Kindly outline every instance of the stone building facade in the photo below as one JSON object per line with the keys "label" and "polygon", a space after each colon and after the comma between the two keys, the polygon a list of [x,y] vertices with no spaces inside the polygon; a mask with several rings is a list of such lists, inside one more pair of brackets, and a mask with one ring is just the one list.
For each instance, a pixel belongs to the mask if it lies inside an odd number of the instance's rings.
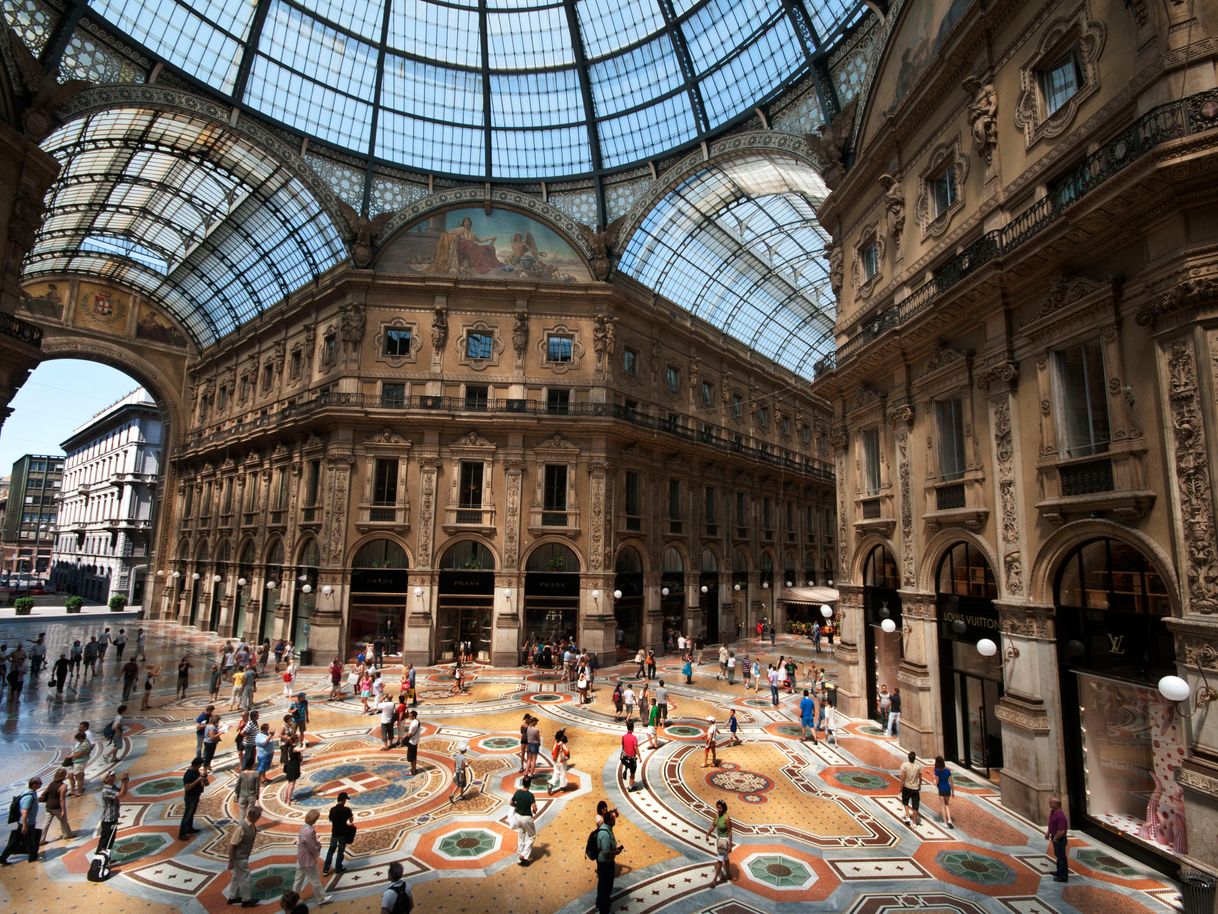
{"label": "stone building facade", "polygon": [[796,379],[620,278],[611,283],[434,277],[401,271],[390,240],[376,269],[336,269],[311,289],[202,354],[190,369],[191,424],[173,461],[175,486],[160,613],[228,636],[289,638],[324,662],[376,637],[414,663],[447,659],[466,640],[481,659],[514,664],[528,638],[570,635],[604,658],[662,644],[669,631],[718,640],[775,612],[775,580],[832,576],[833,477],[828,455],[828,408]]}
{"label": "stone building facade", "polygon": [[[1050,795],[1064,795],[1075,826],[1108,830],[1165,861],[1218,860],[1218,718],[1195,701],[1218,671],[1215,517],[1218,248],[1213,175],[1218,167],[1218,19],[1213,5],[1197,2],[1018,3],[998,0],[957,18],[947,3],[937,35],[922,27],[918,3],[895,3],[886,23],[886,50],[864,93],[851,138],[850,166],[821,210],[839,291],[837,359],[815,388],[832,401],[845,654],[857,660],[838,688],[848,713],[873,714],[879,685],[902,689],[902,743],[927,758],[941,753],[999,779],[1005,805],[1040,820]],[[1187,678],[1194,695],[1177,705],[1155,687],[1166,673]]]}

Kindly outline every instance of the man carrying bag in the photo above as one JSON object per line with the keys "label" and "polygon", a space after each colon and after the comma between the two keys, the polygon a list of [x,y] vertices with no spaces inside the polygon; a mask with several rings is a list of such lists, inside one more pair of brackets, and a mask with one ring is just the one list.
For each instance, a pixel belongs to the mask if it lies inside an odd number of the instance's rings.
{"label": "man carrying bag", "polygon": [[29,780],[27,791],[14,798],[10,806],[8,822],[17,826],[10,834],[7,844],[0,856],[0,864],[8,865],[10,856],[15,853],[26,853],[31,862],[37,861],[42,832],[37,827],[37,818],[39,810],[38,791],[42,785],[41,779],[34,777]]}

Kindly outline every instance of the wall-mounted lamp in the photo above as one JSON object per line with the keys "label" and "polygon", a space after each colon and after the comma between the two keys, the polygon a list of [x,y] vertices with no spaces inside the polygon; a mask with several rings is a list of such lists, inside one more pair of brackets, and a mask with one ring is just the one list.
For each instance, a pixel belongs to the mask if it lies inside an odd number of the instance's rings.
{"label": "wall-mounted lamp", "polygon": [[165,576],[165,571],[163,570],[158,570],[155,575],[159,578],[161,578]]}
{"label": "wall-mounted lamp", "polygon": [[881,621],[880,628],[886,633],[890,634],[896,631],[896,623],[891,619],[886,618]]}
{"label": "wall-mounted lamp", "polygon": [[709,587],[706,585],[701,585],[700,590],[701,594],[707,594],[709,591]]}
{"label": "wall-mounted lamp", "polygon": [[763,589],[769,589],[770,585],[769,581],[763,581],[761,585]]}
{"label": "wall-mounted lamp", "polygon": [[[1192,687],[1188,681],[1181,677],[1173,675],[1163,676],[1158,683],[1158,688],[1163,697],[1174,703],[1175,712],[1182,717],[1191,717],[1204,706],[1218,699],[1218,692],[1209,684],[1205,669],[1207,664],[1213,665],[1218,658],[1218,652],[1213,645],[1206,644],[1201,647],[1186,653],[1185,663],[1196,667],[1203,679],[1203,684],[1194,695]],[[1181,703],[1187,703],[1192,696],[1192,708],[1186,712],[1180,709]]]}
{"label": "wall-mounted lamp", "polygon": [[662,587],[661,592],[662,596],[667,597],[670,593],[669,587]]}
{"label": "wall-mounted lamp", "polygon": [[805,586],[810,587],[814,586],[815,584],[814,580],[807,580]]}
{"label": "wall-mounted lamp", "polygon": [[832,607],[827,604],[821,604],[820,609],[821,615],[826,619],[832,618],[833,613]]}
{"label": "wall-mounted lamp", "polygon": [[591,596],[593,600],[599,600],[601,596],[601,591],[598,589],[593,589],[591,592]]}
{"label": "wall-mounted lamp", "polygon": [[793,581],[789,580],[785,581],[785,586],[789,588],[793,587]]}
{"label": "wall-mounted lamp", "polygon": [[301,591],[306,594],[312,593],[312,586],[308,584],[304,584],[301,588]]}
{"label": "wall-mounted lamp", "polygon": [[176,580],[176,579],[180,578],[181,574],[180,572],[176,570],[172,572],[171,576]]}
{"label": "wall-mounted lamp", "polygon": [[827,580],[827,586],[832,587],[833,587],[834,583],[834,582],[831,578]]}
{"label": "wall-mounted lamp", "polygon": [[196,572],[192,574],[192,581],[196,581],[200,580],[200,574]]}
{"label": "wall-mounted lamp", "polygon": [[328,597],[333,594],[333,587],[330,585],[324,585],[321,590],[322,594]]}
{"label": "wall-mounted lamp", "polygon": [[302,574],[297,577],[298,582],[302,583],[306,583],[308,579],[308,574]]}
{"label": "wall-mounted lamp", "polygon": [[623,592],[619,589],[615,589],[613,592],[613,597],[615,600],[619,600],[623,597]]}
{"label": "wall-mounted lamp", "polygon": [[247,582],[246,578],[240,577],[237,581],[237,585],[240,587],[245,587]]}
{"label": "wall-mounted lamp", "polygon": [[272,580],[268,580],[265,585],[267,590],[273,590],[278,586],[276,581]]}
{"label": "wall-mounted lamp", "polygon": [[215,574],[212,579],[214,583],[218,583],[222,580],[222,576],[219,574]]}
{"label": "wall-mounted lamp", "polygon": [[742,590],[742,585],[738,583],[733,584],[733,589],[738,592]]}
{"label": "wall-mounted lamp", "polygon": [[[990,657],[995,656],[998,652],[998,645],[991,639],[986,638],[978,641],[976,647],[978,653],[985,657]],[[1002,662],[1005,667],[1007,661],[1012,661],[1020,656],[1020,652],[1017,646],[1012,644],[1007,646],[1002,655]]]}
{"label": "wall-mounted lamp", "polygon": [[424,590],[422,586],[416,586],[413,591],[416,598],[420,598],[423,596]]}

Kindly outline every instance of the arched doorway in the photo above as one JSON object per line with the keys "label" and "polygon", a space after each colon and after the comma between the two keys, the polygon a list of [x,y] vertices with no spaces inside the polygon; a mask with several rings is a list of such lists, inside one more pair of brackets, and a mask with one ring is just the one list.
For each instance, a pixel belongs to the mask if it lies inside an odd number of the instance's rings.
{"label": "arched doorway", "polygon": [[720,606],[718,561],[714,552],[709,549],[703,549],[701,557],[701,571],[699,579],[700,602],[703,619],[705,620],[704,637],[708,644],[717,643],[720,639]]}
{"label": "arched doorway", "polygon": [[200,622],[200,612],[203,577],[207,570],[208,550],[206,540],[199,542],[194,558],[193,571],[190,575],[190,584],[191,590],[189,624],[193,626],[198,626]]}
{"label": "arched doorway", "polygon": [[280,594],[286,586],[285,564],[285,552],[282,539],[275,537],[268,548],[263,571],[263,594],[262,607],[258,623],[257,638],[259,642],[274,635],[275,616]]}
{"label": "arched doorway", "polygon": [[492,636],[492,613],[494,597],[494,574],[496,563],[493,555],[485,545],[475,540],[464,540],[450,545],[441,558],[437,618],[437,661],[455,660],[458,644],[468,642],[477,660],[489,662]]}
{"label": "arched doorway", "polygon": [[408,556],[399,544],[385,537],[365,542],[355,554],[352,563],[349,612],[347,623],[347,655],[359,654],[362,646],[381,640],[383,654],[400,654],[407,607],[408,587]]}
{"label": "arched doorway", "polygon": [[[879,721],[878,700],[881,686],[887,686],[890,692],[897,684],[897,671],[902,655],[902,627],[901,600],[897,591],[898,583],[897,565],[891,553],[882,545],[875,545],[866,556],[863,567],[863,589],[865,644],[865,660],[869,715]],[[883,631],[883,622],[890,619],[895,627],[891,633]]]}
{"label": "arched doorway", "polygon": [[248,618],[248,611],[253,585],[253,575],[255,559],[254,544],[252,539],[247,539],[242,546],[239,554],[235,587],[233,635],[256,643],[258,639],[257,620]]}
{"label": "arched doorway", "polygon": [[750,571],[747,553],[742,549],[736,549],[732,555],[732,590],[733,616],[732,625],[737,641],[747,632],[751,632],[754,622],[749,611],[749,582]]}
{"label": "arched doorway", "polygon": [[316,540],[309,538],[298,548],[293,589],[290,631],[290,639],[302,661],[308,662],[312,660],[309,650],[309,641],[311,620],[315,610],[317,575],[320,562],[320,552]]}
{"label": "arched doorway", "polygon": [[679,550],[670,546],[665,548],[662,555],[661,572],[661,609],[663,620],[663,633],[665,648],[671,651],[676,649],[676,640],[681,633],[692,634],[684,630],[685,578],[684,560]]}
{"label": "arched doorway", "polygon": [[633,655],[642,645],[642,635],[644,604],[644,577],[642,560],[637,550],[629,546],[621,548],[616,560],[614,585],[615,595],[614,610],[616,625],[615,643],[617,658],[621,660]]}
{"label": "arched doorway", "polygon": [[1004,690],[1002,665],[982,656],[976,649],[977,642],[984,638],[1000,643],[996,582],[988,561],[978,548],[966,542],[958,542],[950,547],[941,558],[936,572],[937,612],[939,631],[939,658],[942,699],[944,754],[950,760],[983,772],[989,777],[1003,765],[1001,730],[995,711]]}
{"label": "arched doorway", "polygon": [[760,598],[757,608],[757,618],[765,623],[771,633],[771,640],[775,639],[776,635],[773,625],[775,618],[774,608],[776,595],[774,585],[774,563],[772,554],[768,551],[762,551],[760,558],[759,576]]}
{"label": "arched doorway", "polygon": [[1160,854],[1185,854],[1184,805],[1174,769],[1187,749],[1185,733],[1174,707],[1157,691],[1158,678],[1176,672],[1173,637],[1164,621],[1172,615],[1167,586],[1153,563],[1139,549],[1116,539],[1098,538],[1079,544],[1066,555],[1056,573],[1054,593],[1067,778],[1072,823],[1110,836],[1114,835]]}
{"label": "arched doorway", "polygon": [[578,615],[580,595],[580,562],[574,551],[559,542],[543,543],[531,552],[526,562],[525,593],[525,632],[528,640],[552,641],[563,637],[576,638],[578,631]]}
{"label": "arched doorway", "polygon": [[231,553],[228,541],[224,539],[218,547],[211,577],[211,600],[209,616],[208,630],[214,632],[218,631],[221,617],[221,603],[224,587],[224,578],[231,560]]}

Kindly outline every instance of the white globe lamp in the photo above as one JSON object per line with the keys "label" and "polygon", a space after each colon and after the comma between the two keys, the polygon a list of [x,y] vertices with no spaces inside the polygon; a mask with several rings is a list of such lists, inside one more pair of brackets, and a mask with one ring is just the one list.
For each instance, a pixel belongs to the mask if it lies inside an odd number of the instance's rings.
{"label": "white globe lamp", "polygon": [[820,611],[823,617],[827,619],[831,617],[833,613],[832,607],[827,604],[822,604],[820,607]]}
{"label": "white globe lamp", "polygon": [[1190,697],[1192,690],[1190,684],[1183,678],[1173,675],[1169,675],[1161,678],[1158,682],[1158,689],[1162,696],[1169,701],[1176,702],[1185,701]]}
{"label": "white globe lamp", "polygon": [[993,657],[997,652],[998,648],[996,643],[992,640],[987,638],[979,640],[976,646],[978,653],[985,657]]}
{"label": "white globe lamp", "polygon": [[883,631],[890,634],[896,630],[896,623],[891,619],[884,619],[880,626]]}

